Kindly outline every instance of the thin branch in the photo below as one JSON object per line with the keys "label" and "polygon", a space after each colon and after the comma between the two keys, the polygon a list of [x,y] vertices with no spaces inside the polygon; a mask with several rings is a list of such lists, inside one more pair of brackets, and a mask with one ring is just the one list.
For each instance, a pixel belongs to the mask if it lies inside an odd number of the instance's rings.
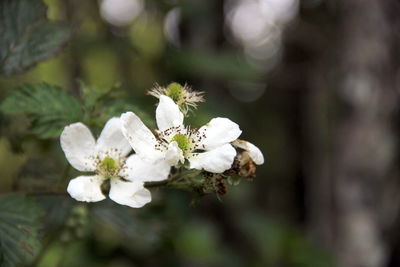
{"label": "thin branch", "polygon": [[[191,186],[189,186],[195,182],[191,178],[199,174],[198,171],[189,171],[185,172],[179,171],[176,173],[171,175],[167,180],[151,182],[145,182],[144,185],[146,188],[167,187],[186,190],[190,190]],[[25,190],[18,190],[7,192],[0,193],[0,195],[10,194],[12,193],[30,195],[68,195],[66,188],[67,188],[67,184],[60,184],[55,188],[41,191],[29,190],[23,191]],[[64,171],[63,180],[67,177],[70,169],[68,165]]]}
{"label": "thin branch", "polygon": [[[8,192],[4,192],[0,193],[0,195],[13,194],[17,194],[34,195],[32,196],[39,195],[69,195],[64,187],[62,189],[58,190],[54,190],[34,191],[26,191],[20,190]],[[165,181],[151,182],[146,182],[145,185],[146,188],[153,188],[167,186],[170,180],[163,180]]]}
{"label": "thin branch", "polygon": [[154,182],[146,182],[145,185],[146,188],[151,188],[160,187],[168,185],[169,179],[166,180]]}
{"label": "thin branch", "polygon": [[17,191],[5,192],[1,192],[0,195],[15,194],[20,194],[36,196],[37,195],[67,195],[67,191],[66,190],[64,191],[46,190],[44,191],[25,191],[19,190]]}

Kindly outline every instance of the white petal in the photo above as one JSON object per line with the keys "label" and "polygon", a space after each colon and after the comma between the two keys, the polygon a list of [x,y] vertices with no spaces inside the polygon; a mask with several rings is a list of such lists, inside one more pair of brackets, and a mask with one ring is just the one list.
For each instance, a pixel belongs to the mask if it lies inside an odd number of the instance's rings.
{"label": "white petal", "polygon": [[141,157],[136,154],[134,154],[126,160],[124,168],[121,170],[120,175],[121,176],[128,180],[135,181],[161,181],[167,179],[170,171],[170,165],[165,161],[161,159],[154,162],[150,162],[142,159]]}
{"label": "white petal", "polygon": [[85,125],[81,123],[75,123],[68,126],[66,126],[61,134],[60,140],[61,146],[69,163],[76,169],[82,171],[95,171],[95,164],[94,160],[95,156],[95,140],[89,129]]}
{"label": "white petal", "polygon": [[150,160],[154,160],[163,156],[163,155],[160,151],[156,150],[157,141],[155,137],[151,131],[145,126],[138,116],[131,112],[126,112],[121,115],[122,131],[124,135],[127,139],[131,146],[135,151],[139,155]]}
{"label": "white petal", "polygon": [[184,158],[182,150],[178,147],[178,145],[176,141],[173,141],[168,145],[168,149],[165,155],[165,159],[170,166],[174,166],[178,164],[179,161],[183,163],[184,163]]}
{"label": "white petal", "polygon": [[98,155],[103,158],[103,157],[107,156],[119,158],[120,157],[125,157],[132,149],[128,141],[124,136],[121,129],[121,122],[119,118],[111,118],[106,124],[103,129],[97,141],[96,148]]}
{"label": "white petal", "polygon": [[209,172],[216,173],[221,173],[228,169],[230,169],[233,163],[234,159],[236,155],[236,151],[229,143],[224,145],[217,148],[203,153],[195,154],[191,157],[189,157],[190,167],[199,170],[203,169]]}
{"label": "white petal", "polygon": [[105,199],[105,197],[101,191],[101,185],[104,179],[100,176],[96,175],[97,176],[80,176],[71,180],[68,185],[67,191],[73,198],[79,201],[90,202],[96,202]]}
{"label": "white petal", "polygon": [[263,154],[259,148],[253,144],[247,141],[237,139],[232,143],[233,145],[249,152],[249,155],[254,162],[255,164],[260,165],[264,163],[264,158]]}
{"label": "white petal", "polygon": [[143,182],[138,181],[130,182],[126,182],[121,180],[117,178],[112,178],[110,182],[111,186],[109,196],[112,200],[119,204],[129,206],[133,208],[139,208],[150,202],[151,202],[151,195],[150,191],[145,188]]}
{"label": "white petal", "polygon": [[206,150],[210,150],[218,147],[227,143],[229,143],[235,140],[239,137],[242,132],[237,124],[226,118],[214,118],[206,125],[200,128],[199,131],[200,136],[205,136],[200,142],[201,145],[204,145],[204,147],[200,147]]}
{"label": "white petal", "polygon": [[156,110],[156,117],[157,125],[159,130],[163,131],[169,128],[183,125],[183,121],[184,117],[183,113],[180,110],[178,106],[172,99],[167,96],[161,94],[160,99],[158,106]]}

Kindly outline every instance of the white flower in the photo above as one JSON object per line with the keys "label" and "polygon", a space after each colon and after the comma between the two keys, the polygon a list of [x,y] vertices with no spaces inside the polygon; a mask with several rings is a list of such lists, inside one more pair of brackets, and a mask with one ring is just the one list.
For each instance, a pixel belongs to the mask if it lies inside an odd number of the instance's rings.
{"label": "white flower", "polygon": [[233,142],[232,141],[233,146],[237,147],[244,150],[248,152],[249,156],[254,163],[258,165],[262,165],[264,162],[264,157],[261,151],[258,147],[251,143],[250,142],[238,139]]}
{"label": "white flower", "polygon": [[214,173],[221,173],[228,169],[232,166],[236,152],[230,143],[235,140],[240,136],[241,132],[237,124],[226,118],[214,118],[206,125],[197,130],[186,127],[183,124],[184,116],[172,99],[164,95],[159,95],[160,101],[156,111],[156,119],[158,128],[157,137],[152,133],[134,113],[128,112],[121,115],[122,127],[122,131],[134,150],[140,155],[150,160],[161,160],[165,161],[172,166],[177,165],[179,162],[184,163],[186,158],[189,162],[189,168],[208,171]]}
{"label": "white flower", "polygon": [[106,199],[101,190],[101,186],[106,180],[110,179],[110,188],[109,197],[114,201],[120,204],[136,208],[141,207],[151,201],[151,194],[144,186],[144,181],[158,181],[166,179],[168,176],[170,167],[164,162],[153,163],[151,164],[142,160],[137,154],[132,155],[126,158],[131,151],[131,147],[121,132],[121,122],[119,118],[112,118],[107,122],[98,139],[96,142],[89,129],[82,123],[74,123],[64,128],[60,138],[62,148],[68,161],[75,169],[85,172],[94,172],[95,174],[91,176],[80,176],[70,181],[67,191],[74,198],[79,201],[92,202],[97,202]]}

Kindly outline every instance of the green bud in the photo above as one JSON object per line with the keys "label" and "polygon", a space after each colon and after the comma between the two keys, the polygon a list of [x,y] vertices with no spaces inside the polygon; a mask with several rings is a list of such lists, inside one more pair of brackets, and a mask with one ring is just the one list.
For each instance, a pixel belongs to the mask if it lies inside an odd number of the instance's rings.
{"label": "green bud", "polygon": [[75,218],[68,218],[68,220],[66,222],[66,226],[70,228],[73,228],[77,226],[77,222]]}
{"label": "green bud", "polygon": [[229,184],[235,186],[239,185],[241,181],[241,177],[236,175],[234,176],[229,176],[227,180]]}
{"label": "green bud", "polygon": [[183,96],[184,94],[184,90],[183,86],[178,83],[174,83],[176,82],[169,84],[166,89],[166,95],[168,96],[176,102],[180,100]]}
{"label": "green bud", "polygon": [[87,232],[85,228],[81,227],[80,228],[76,228],[74,232],[75,236],[79,239],[81,239],[85,237]]}
{"label": "green bud", "polygon": [[73,215],[77,216],[78,217],[86,217],[88,212],[86,206],[82,205],[77,205],[79,206],[75,206],[72,211]]}
{"label": "green bud", "polygon": [[66,243],[70,242],[72,239],[71,234],[68,230],[64,230],[60,235],[60,237],[59,237],[61,242]]}

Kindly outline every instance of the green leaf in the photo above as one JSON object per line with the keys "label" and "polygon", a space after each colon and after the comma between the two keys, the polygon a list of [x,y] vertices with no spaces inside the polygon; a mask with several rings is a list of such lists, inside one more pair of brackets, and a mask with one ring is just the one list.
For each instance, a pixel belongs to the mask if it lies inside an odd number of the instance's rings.
{"label": "green leaf", "polygon": [[118,90],[119,88],[119,84],[115,84],[113,87],[100,88],[89,86],[82,81],[80,81],[80,87],[83,97],[84,103],[86,108],[90,110],[96,108],[96,105],[102,105],[107,98],[113,98],[113,94],[115,94],[117,88]]}
{"label": "green leaf", "polygon": [[122,91],[118,83],[111,87],[103,88],[99,88],[86,85],[84,82],[80,81],[80,87],[82,94],[83,102],[87,120],[86,123],[91,127],[102,129],[105,123],[112,117],[119,117],[124,112],[131,111],[138,115],[147,126],[154,127],[155,124],[153,119],[146,113],[141,110],[137,105],[133,104],[126,92]]}
{"label": "green leaf", "polygon": [[0,5],[0,73],[7,75],[22,73],[23,72],[37,63],[53,56],[60,50],[71,37],[71,30],[67,26],[57,22],[51,22],[47,20],[46,13],[46,7],[41,0],[1,0]]}
{"label": "green leaf", "polygon": [[0,266],[4,267],[25,266],[31,262],[36,256],[40,248],[40,243],[38,239],[39,222],[39,218],[42,214],[41,209],[30,199],[21,195],[7,195],[0,197]]}
{"label": "green leaf", "polygon": [[119,117],[122,113],[130,111],[133,112],[138,116],[139,116],[145,125],[151,128],[155,128],[155,123],[153,118],[151,117],[137,106],[120,99],[106,103],[102,110],[103,110],[104,114],[106,114],[108,118],[107,120],[111,117]]}
{"label": "green leaf", "polygon": [[21,87],[13,91],[4,101],[0,106],[0,110],[7,114],[27,114],[32,124],[31,123],[32,132],[41,138],[51,138],[58,137],[65,125],[78,121],[82,121],[83,117],[83,113],[79,102],[67,92],[61,88],[57,86],[44,83],[38,83],[40,84],[26,85]]}

